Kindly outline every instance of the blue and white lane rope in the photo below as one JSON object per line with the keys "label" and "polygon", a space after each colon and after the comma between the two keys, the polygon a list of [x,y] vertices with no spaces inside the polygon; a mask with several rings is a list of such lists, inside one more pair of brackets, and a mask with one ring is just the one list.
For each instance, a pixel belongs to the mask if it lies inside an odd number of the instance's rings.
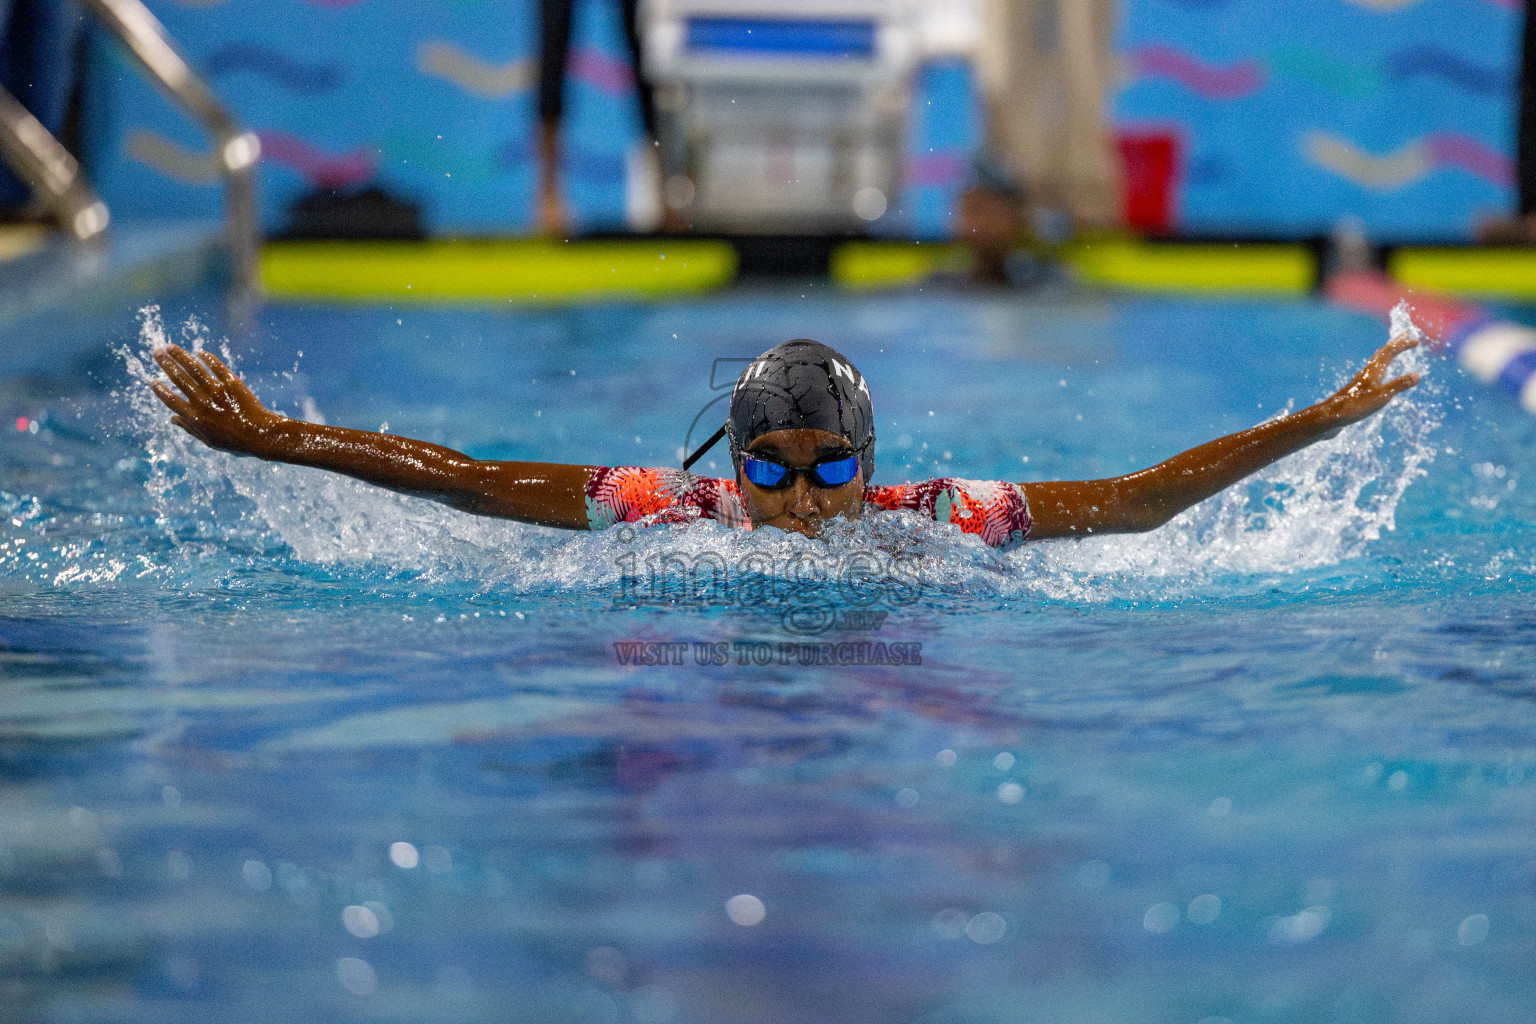
{"label": "blue and white lane rope", "polygon": [[1387,319],[1394,330],[1423,328],[1421,334],[1433,347],[1453,355],[1461,368],[1484,383],[1514,396],[1525,411],[1536,415],[1536,328],[1494,316],[1482,307],[1436,294],[1411,291],[1378,270],[1358,270],[1336,273],[1323,285],[1326,296],[1337,305]]}
{"label": "blue and white lane rope", "polygon": [[1527,412],[1536,414],[1536,328],[1485,316],[1454,328],[1446,333],[1445,344],[1460,366],[1484,383],[1495,386],[1513,395]]}

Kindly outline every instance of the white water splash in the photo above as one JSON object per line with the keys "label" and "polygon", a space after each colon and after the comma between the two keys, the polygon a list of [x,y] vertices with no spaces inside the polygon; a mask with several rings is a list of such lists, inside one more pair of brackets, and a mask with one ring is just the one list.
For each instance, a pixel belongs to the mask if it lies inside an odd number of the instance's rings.
{"label": "white water splash", "polygon": [[[1008,557],[1011,568],[1033,580],[1034,590],[1046,596],[1076,600],[1126,596],[1172,597],[1191,592],[1219,576],[1283,574],[1329,566],[1365,554],[1369,544],[1395,528],[1397,507],[1411,482],[1425,475],[1437,452],[1430,436],[1442,420],[1435,387],[1425,380],[1377,414],[1282,460],[1174,518],[1162,528],[1148,534],[1110,536],[1029,546]],[[1427,378],[1431,360],[1423,348],[1415,348],[1396,359],[1388,375],[1416,372]],[[1393,311],[1391,335],[1407,334],[1425,340],[1403,304]],[[1104,579],[1118,576],[1118,586]]]}
{"label": "white water splash", "polygon": [[1433,341],[1413,322],[1411,309],[1406,299],[1402,299],[1389,314],[1389,337],[1393,339],[1400,337],[1409,337],[1421,345],[1434,345]]}
{"label": "white water splash", "polygon": [[[858,550],[921,559],[923,585],[934,592],[1079,602],[1180,598],[1241,577],[1268,577],[1324,567],[1357,557],[1394,525],[1399,500],[1435,455],[1430,437],[1440,418],[1433,390],[1426,384],[1393,401],[1385,411],[1279,462],[1146,534],[1042,542],[1000,553],[949,526],[891,513],[837,526],[823,542],[770,530],[746,532],[704,523],[685,528],[615,529],[599,534],[560,531],[476,517],[321,471],[238,458],[208,449],[169,423],[169,412],[142,386],[126,397],[152,464],[148,485],[166,529],[189,558],[240,545],[285,546],[302,562],[327,566],[354,566],[523,594],[584,593],[608,596],[619,584],[626,558],[717,556],[730,567],[754,556],[782,568],[807,553],[833,566]],[[158,376],[147,351],[169,340],[156,310],[144,311],[140,350],[122,352],[131,377],[141,386]],[[1427,372],[1430,362],[1420,349],[1398,358],[1403,371]],[[183,345],[198,351],[209,341],[195,322],[183,330]],[[1404,310],[1394,314],[1393,332],[1414,329]]]}

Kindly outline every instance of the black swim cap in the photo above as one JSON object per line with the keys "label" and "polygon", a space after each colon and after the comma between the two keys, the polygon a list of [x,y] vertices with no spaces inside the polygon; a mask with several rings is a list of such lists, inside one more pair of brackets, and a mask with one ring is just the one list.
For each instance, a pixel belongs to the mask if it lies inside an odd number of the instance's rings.
{"label": "black swim cap", "polygon": [[871,396],[865,380],[848,359],[826,345],[804,338],[779,344],[754,360],[741,375],[733,390],[728,421],[732,459],[739,478],[742,450],[762,435],[776,430],[810,428],[824,430],[844,437],[860,455],[860,467],[867,485],[874,469],[874,434]]}

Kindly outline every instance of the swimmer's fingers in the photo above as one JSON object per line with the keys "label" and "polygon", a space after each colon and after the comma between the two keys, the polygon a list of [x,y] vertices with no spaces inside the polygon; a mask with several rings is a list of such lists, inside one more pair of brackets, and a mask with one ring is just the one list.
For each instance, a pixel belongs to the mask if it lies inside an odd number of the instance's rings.
{"label": "swimmer's fingers", "polygon": [[192,407],[185,397],[173,391],[161,382],[155,381],[150,383],[151,391],[174,413],[173,422],[184,417],[189,417],[193,415]]}
{"label": "swimmer's fingers", "polygon": [[1379,360],[1383,367],[1388,364],[1399,355],[1420,345],[1420,337],[1404,333],[1393,336],[1386,345],[1382,346],[1372,358],[1373,362]]}
{"label": "swimmer's fingers", "polygon": [[1406,334],[1400,334],[1395,336],[1373,354],[1364,368],[1375,379],[1383,375],[1393,360],[1403,353],[1417,346],[1419,342],[1417,338]]}
{"label": "swimmer's fingers", "polygon": [[244,387],[243,381],[212,351],[205,350],[198,354],[202,361],[215,378],[225,386],[232,386],[237,385]]}
{"label": "swimmer's fingers", "polygon": [[155,352],[155,359],[167,374],[188,397],[196,401],[209,401],[209,392],[216,386],[210,373],[181,347],[172,345]]}
{"label": "swimmer's fingers", "polygon": [[244,381],[236,374],[216,355],[210,351],[205,350],[198,355],[215,378],[222,393],[232,399],[234,405],[249,414],[266,411],[265,406]]}
{"label": "swimmer's fingers", "polygon": [[216,388],[218,384],[211,371],[206,366],[190,353],[178,346],[169,347],[168,353],[171,358],[185,369],[185,371],[203,387],[210,389]]}
{"label": "swimmer's fingers", "polygon": [[1389,399],[1417,385],[1421,379],[1421,374],[1416,372],[1401,376],[1385,384],[1382,389]]}
{"label": "swimmer's fingers", "polygon": [[202,389],[198,383],[174,357],[167,348],[156,351],[153,355],[157,363],[175,385],[190,398],[198,397]]}
{"label": "swimmer's fingers", "polygon": [[1362,398],[1385,390],[1385,397],[1390,398],[1412,383],[1399,385],[1400,377],[1389,384],[1383,380],[1392,362],[1399,356],[1419,344],[1419,340],[1404,333],[1395,336],[1372,355],[1362,367],[1339,392],[1340,397],[1353,397]]}
{"label": "swimmer's fingers", "polygon": [[1421,374],[1409,373],[1398,377],[1390,381],[1374,385],[1362,390],[1356,399],[1354,404],[1359,416],[1369,416],[1381,410],[1398,395],[1419,383]]}

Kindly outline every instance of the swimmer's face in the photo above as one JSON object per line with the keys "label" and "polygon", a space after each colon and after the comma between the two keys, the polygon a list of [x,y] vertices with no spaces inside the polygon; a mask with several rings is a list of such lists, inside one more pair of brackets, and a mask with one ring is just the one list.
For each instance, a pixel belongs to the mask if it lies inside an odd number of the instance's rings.
{"label": "swimmer's face", "polygon": [[[770,526],[815,537],[825,522],[839,515],[854,520],[862,511],[863,478],[861,470],[851,482],[834,488],[820,488],[811,483],[805,473],[797,474],[789,487],[778,490],[764,489],[739,476],[737,481],[754,527]],[[846,438],[824,430],[806,428],[778,430],[762,435],[746,448],[746,452],[795,468],[808,467],[820,461],[853,453]]]}

